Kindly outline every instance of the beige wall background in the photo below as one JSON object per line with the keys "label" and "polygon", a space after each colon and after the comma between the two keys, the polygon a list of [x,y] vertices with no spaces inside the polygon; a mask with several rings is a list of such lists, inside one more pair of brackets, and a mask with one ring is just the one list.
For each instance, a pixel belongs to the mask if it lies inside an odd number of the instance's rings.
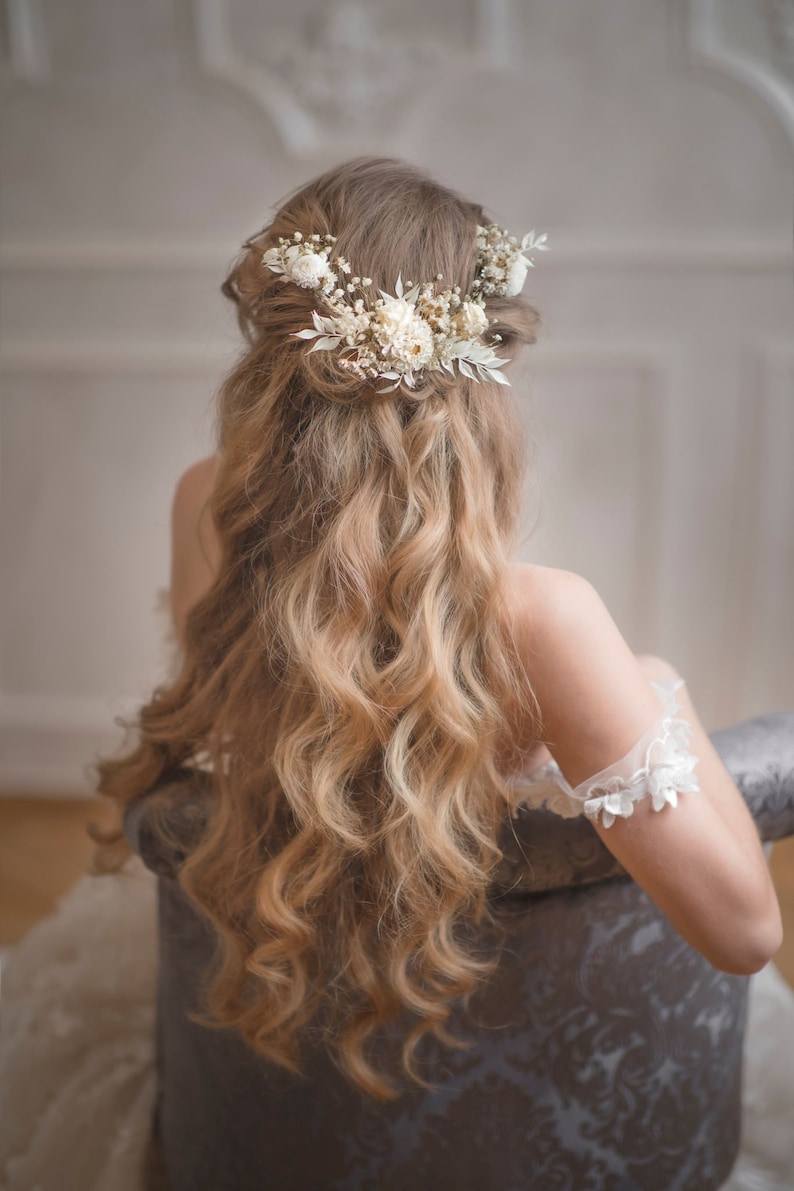
{"label": "beige wall background", "polygon": [[481,202],[511,231],[548,231],[552,251],[540,256],[526,288],[544,315],[544,332],[513,391],[536,446],[521,558],[580,571],[598,587],[633,649],[667,654],[685,674],[708,726],[794,705],[794,358],[792,274],[792,199],[794,183],[794,6],[787,0],[377,0],[364,4],[325,0],[5,0],[2,51],[3,139],[0,188],[0,379],[2,383],[2,609],[0,613],[0,789],[35,794],[85,791],[85,765],[123,740],[112,718],[135,707],[163,672],[154,594],[168,581],[169,505],[179,472],[212,447],[211,398],[238,345],[218,285],[238,246],[287,190],[351,153],[378,152],[407,157]]}

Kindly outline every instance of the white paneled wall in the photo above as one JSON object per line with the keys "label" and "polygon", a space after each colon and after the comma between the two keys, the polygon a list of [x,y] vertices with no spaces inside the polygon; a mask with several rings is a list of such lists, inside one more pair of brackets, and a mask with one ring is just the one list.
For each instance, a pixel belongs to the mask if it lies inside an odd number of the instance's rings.
{"label": "white paneled wall", "polygon": [[794,704],[794,358],[792,274],[794,71],[764,21],[769,5],[713,0],[372,0],[368,3],[251,0],[5,0],[2,52],[3,140],[0,203],[0,379],[2,383],[2,611],[0,615],[0,788],[41,793],[82,791],[86,764],[123,740],[112,718],[146,696],[161,670],[154,592],[168,580],[168,505],[179,472],[212,447],[211,398],[238,345],[218,287],[237,246],[290,188],[352,153],[372,151],[407,157],[474,198],[513,231],[546,230],[551,242],[528,286],[545,326],[513,390],[535,443],[521,557],[579,571],[595,582],[634,649],[666,653],[686,674],[704,719],[711,725]]}

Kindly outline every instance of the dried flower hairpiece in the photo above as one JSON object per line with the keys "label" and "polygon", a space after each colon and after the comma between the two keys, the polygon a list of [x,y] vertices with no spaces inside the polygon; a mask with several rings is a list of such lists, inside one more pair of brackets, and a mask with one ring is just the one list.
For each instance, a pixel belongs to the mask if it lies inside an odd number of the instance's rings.
{"label": "dried flower hairpiece", "polygon": [[459,286],[438,291],[436,283],[444,279],[439,273],[433,282],[405,283],[399,275],[393,296],[379,289],[380,297],[373,302],[363,292],[373,284],[370,277],[351,276],[351,265],[342,257],[331,258],[336,236],[296,232],[265,252],[261,263],[284,280],[313,291],[319,301],[333,312],[327,315],[312,311],[313,327],[296,332],[293,337],[314,341],[309,351],[341,349],[339,365],[364,380],[384,379],[394,383],[376,391],[389,394],[403,385],[414,390],[423,371],[443,370],[454,374],[455,365],[466,378],[510,384],[500,370],[507,361],[496,354],[493,345],[502,339],[495,333],[487,344],[480,339],[490,326],[485,307],[487,296],[517,296],[532,262],[526,254],[546,248],[546,234],[536,238],[531,231],[520,242],[495,224],[477,228],[478,261],[471,292],[463,297]]}

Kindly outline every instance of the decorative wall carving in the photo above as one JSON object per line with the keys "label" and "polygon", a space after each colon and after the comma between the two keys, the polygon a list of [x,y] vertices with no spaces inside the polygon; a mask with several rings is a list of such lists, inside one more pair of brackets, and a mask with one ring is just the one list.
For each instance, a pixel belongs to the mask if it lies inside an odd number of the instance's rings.
{"label": "decorative wall carving", "polygon": [[232,34],[228,0],[193,0],[196,53],[203,70],[246,94],[271,120],[287,150],[299,157],[321,148],[347,152],[365,146],[375,134],[398,136],[407,114],[430,102],[450,68],[485,64],[504,69],[510,65],[513,44],[510,0],[477,0],[478,18],[472,31],[473,47],[468,54],[451,49],[447,41],[383,33],[380,26],[384,1],[332,0],[316,6],[316,15],[305,32],[273,38],[257,61],[237,49]]}
{"label": "decorative wall carving", "polygon": [[693,63],[709,68],[749,88],[761,98],[782,124],[790,139],[794,142],[794,0],[689,0],[687,30],[689,52]]}
{"label": "decorative wall carving", "polygon": [[5,0],[5,19],[7,51],[11,69],[16,77],[23,81],[38,83],[47,80],[50,75],[50,64],[40,0]]}
{"label": "decorative wall carving", "polygon": [[755,427],[753,446],[756,484],[747,518],[750,529],[744,558],[748,589],[741,617],[745,632],[736,652],[734,681],[741,684],[750,703],[780,707],[791,705],[791,697],[787,693],[794,668],[794,633],[792,629],[792,592],[794,588],[794,536],[791,525],[791,511],[794,506],[794,470],[790,464],[794,437],[794,351],[790,340],[756,343],[746,357],[746,407]]}
{"label": "decorative wall carving", "polygon": [[759,0],[765,12],[772,53],[781,70],[794,81],[794,0]]}

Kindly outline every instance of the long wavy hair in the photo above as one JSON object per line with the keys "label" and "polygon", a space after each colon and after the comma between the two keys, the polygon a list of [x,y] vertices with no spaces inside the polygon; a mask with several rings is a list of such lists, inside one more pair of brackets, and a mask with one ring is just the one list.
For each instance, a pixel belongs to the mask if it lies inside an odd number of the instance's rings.
{"label": "long wavy hair", "polygon": [[[382,395],[338,365],[337,352],[312,352],[290,334],[311,324],[312,294],[262,268],[262,252],[296,230],[336,235],[336,251],[391,294],[397,278],[443,279],[468,293],[476,270],[476,226],[490,221],[483,210],[402,161],[366,156],[333,168],[286,198],[267,227],[247,241],[222,287],[235,306],[246,349],[218,392],[217,425],[220,464],[209,505],[222,553],[214,583],[187,616],[182,669],[157,689],[133,722],[138,739],[125,755],[97,762],[98,790],[122,807],[200,754],[211,761],[210,813],[205,829],[179,870],[179,883],[213,925],[220,945],[202,1024],[235,1028],[262,1056],[297,1073],[307,1031],[319,1020],[329,1053],[352,1081],[379,1099],[399,1094],[368,1052],[379,1028],[409,1015],[400,1057],[405,1074],[422,1085],[416,1046],[428,1032],[448,1045],[459,1043],[446,1028],[453,1005],[483,983],[498,961],[466,941],[467,927],[490,920],[486,888],[501,854],[496,840],[515,792],[507,782],[516,712],[537,725],[537,709],[516,641],[509,595],[528,441],[507,387],[434,372],[417,392]],[[507,358],[534,339],[537,314],[523,298],[490,298],[487,310]],[[120,831],[95,829],[97,871],[116,868],[129,851]]]}

